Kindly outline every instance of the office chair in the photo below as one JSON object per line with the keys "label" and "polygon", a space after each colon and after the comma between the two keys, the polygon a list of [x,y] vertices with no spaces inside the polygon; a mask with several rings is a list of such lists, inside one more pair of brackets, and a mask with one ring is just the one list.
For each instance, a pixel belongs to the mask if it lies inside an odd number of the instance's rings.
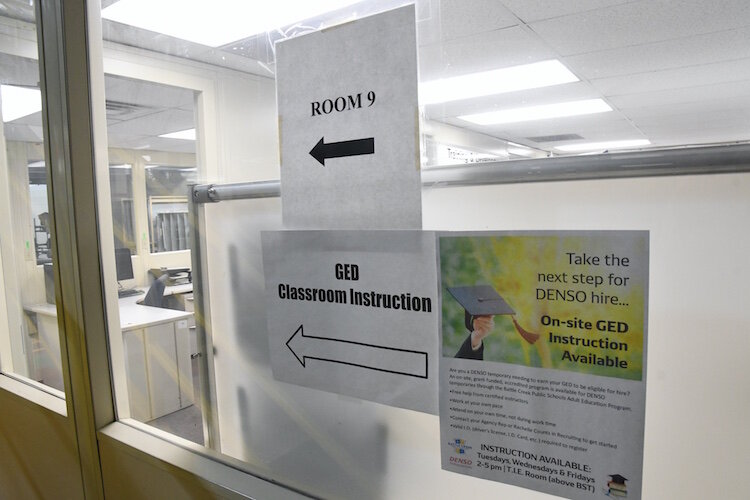
{"label": "office chair", "polygon": [[156,307],[164,307],[164,297],[165,283],[168,276],[165,274],[154,281],[151,285],[145,297],[141,303],[144,305]]}

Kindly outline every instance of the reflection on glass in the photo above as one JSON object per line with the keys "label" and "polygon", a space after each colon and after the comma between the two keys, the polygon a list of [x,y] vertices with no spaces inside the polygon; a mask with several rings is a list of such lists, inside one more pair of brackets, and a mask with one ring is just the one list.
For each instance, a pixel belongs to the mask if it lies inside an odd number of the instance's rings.
{"label": "reflection on glass", "polygon": [[29,195],[34,235],[34,246],[37,264],[42,265],[52,263],[50,220],[48,208],[46,173],[45,163],[42,161],[30,163],[28,167],[29,179]]}
{"label": "reflection on glass", "polygon": [[196,180],[196,169],[161,166],[148,166],[146,170],[146,187],[148,210],[150,224],[151,248],[152,253],[183,250],[188,249],[189,241],[189,231],[187,197],[188,185]]}
{"label": "reflection on glass", "polygon": [[105,75],[105,88],[110,190],[112,217],[120,328],[109,333],[112,344],[121,345],[125,373],[115,372],[115,376],[126,376],[127,394],[117,394],[118,398],[128,398],[128,413],[123,415],[173,433],[198,443],[203,444],[203,424],[199,401],[198,365],[199,361],[192,309],[192,284],[190,280],[189,226],[187,216],[187,184],[196,180],[195,129],[194,105],[196,97],[194,90],[115,75]]}
{"label": "reflection on glass", "polygon": [[115,239],[115,248],[127,248],[132,252],[136,252],[136,246],[134,229],[132,165],[110,165],[110,189],[112,205],[113,226]]}
{"label": "reflection on glass", "polygon": [[0,29],[12,41],[4,44],[0,52],[0,105],[2,109],[2,124],[3,148],[0,152],[0,370],[34,385],[42,384],[48,392],[64,397],[54,277],[52,226],[48,201],[47,173],[42,122],[42,104],[38,61],[31,55],[37,53],[33,4],[18,2],[5,3],[0,19]]}

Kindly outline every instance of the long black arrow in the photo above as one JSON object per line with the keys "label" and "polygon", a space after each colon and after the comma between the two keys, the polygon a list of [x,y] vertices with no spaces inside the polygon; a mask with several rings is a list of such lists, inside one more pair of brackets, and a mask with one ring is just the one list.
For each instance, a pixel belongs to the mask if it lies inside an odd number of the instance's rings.
{"label": "long black arrow", "polygon": [[302,366],[306,367],[307,360],[316,360],[348,365],[383,372],[425,379],[428,379],[428,354],[424,352],[396,348],[304,334],[302,324],[286,342],[287,346]]}
{"label": "long black arrow", "polygon": [[309,153],[312,156],[324,167],[326,159],[360,155],[374,154],[374,138],[369,138],[337,142],[325,143],[324,137],[322,137]]}

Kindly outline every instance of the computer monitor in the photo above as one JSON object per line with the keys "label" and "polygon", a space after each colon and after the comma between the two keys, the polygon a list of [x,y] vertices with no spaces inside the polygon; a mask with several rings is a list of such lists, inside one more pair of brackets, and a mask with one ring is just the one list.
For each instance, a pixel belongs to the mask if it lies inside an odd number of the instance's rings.
{"label": "computer monitor", "polygon": [[117,281],[120,281],[134,278],[134,274],[133,270],[130,250],[127,248],[115,248],[115,256],[117,277]]}

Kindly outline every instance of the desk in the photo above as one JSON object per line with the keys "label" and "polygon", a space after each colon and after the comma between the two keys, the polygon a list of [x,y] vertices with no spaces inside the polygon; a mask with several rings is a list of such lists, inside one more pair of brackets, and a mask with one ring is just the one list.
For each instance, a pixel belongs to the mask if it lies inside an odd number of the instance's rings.
{"label": "desk", "polygon": [[30,338],[27,351],[27,361],[29,369],[29,377],[46,385],[64,392],[64,386],[62,376],[61,358],[57,319],[57,310],[54,304],[43,303],[24,307],[28,323],[36,326],[36,333],[33,327],[28,328]]}
{"label": "desk", "polygon": [[[193,313],[189,311],[153,307],[136,304],[146,295],[140,294],[119,299],[120,323],[123,340],[131,415],[135,419],[146,422],[193,404],[192,370],[190,360],[190,324],[193,320]],[[40,378],[49,386],[62,385],[62,373],[60,368],[59,341],[56,305],[44,303],[23,307],[27,312],[34,313],[42,352],[35,352],[36,378]],[[186,299],[192,291],[192,285],[182,285],[175,287],[168,287],[164,294]]]}
{"label": "desk", "polygon": [[[121,327],[122,331],[131,415],[135,419],[146,422],[193,404],[192,372],[190,358],[190,322],[194,313],[187,311],[146,306],[136,303],[145,297],[141,294],[119,299]],[[182,290],[177,287],[168,287],[164,296],[177,296],[192,291],[192,285],[188,285]]]}

